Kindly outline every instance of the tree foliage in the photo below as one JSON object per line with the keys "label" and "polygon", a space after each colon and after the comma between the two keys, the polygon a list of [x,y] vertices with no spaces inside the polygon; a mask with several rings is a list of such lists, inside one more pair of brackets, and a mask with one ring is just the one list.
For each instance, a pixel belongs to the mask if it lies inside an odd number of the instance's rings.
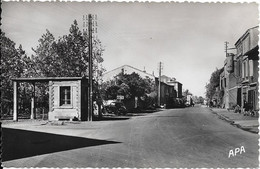
{"label": "tree foliage", "polygon": [[183,97],[183,101],[186,102],[187,101],[187,97],[188,95],[192,95],[188,89],[186,89],[185,91],[184,89],[184,92],[182,92]]}
{"label": "tree foliage", "polygon": [[[79,77],[88,76],[88,36],[80,31],[76,19],[69,29],[69,34],[60,37],[56,40],[53,34],[48,29],[41,37],[38,41],[39,43],[37,47],[33,49],[34,53],[31,57],[27,57],[21,45],[16,50],[15,43],[7,37],[1,31],[1,111],[6,111],[12,109],[13,93],[13,88],[11,78],[20,77],[73,77],[71,76]],[[93,75],[96,81],[100,80],[101,75],[105,70],[102,65],[103,60],[102,55],[104,50],[99,39],[93,39]],[[19,85],[19,94],[25,99],[21,101],[30,100],[30,90],[32,90],[32,85],[23,83],[25,84]],[[36,89],[36,97],[38,96],[43,100],[47,100],[48,90],[48,84],[37,84]]]}
{"label": "tree foliage", "polygon": [[[36,65],[38,72],[38,76],[51,77],[79,77],[88,76],[88,37],[81,32],[79,28],[76,19],[69,29],[69,34],[58,38],[56,41],[54,37],[47,29],[46,32],[39,40],[39,45],[34,49],[35,54],[33,56],[34,61]],[[94,40],[93,45],[93,72],[95,76],[99,71],[99,76],[104,70],[101,64],[103,62],[102,53],[104,50],[99,40]]]}
{"label": "tree foliage", "polygon": [[108,99],[116,99],[116,96],[119,95],[123,95],[125,99],[130,99],[136,97],[140,97],[138,98],[144,97],[151,93],[151,92],[155,90],[155,84],[153,80],[147,77],[148,78],[144,78],[140,77],[140,75],[134,72],[131,74],[125,74],[121,73],[117,75],[115,79],[111,82],[110,83],[109,81],[110,85],[107,83],[104,85],[103,83],[103,88],[102,88],[105,92],[105,98]]}
{"label": "tree foliage", "polygon": [[1,32],[0,42],[1,44],[1,66],[0,64],[1,72],[1,88],[0,86],[1,94],[1,111],[8,114],[12,105],[13,97],[13,87],[11,79],[13,78],[17,78],[22,76],[24,72],[24,68],[26,67],[26,63],[23,61],[27,59],[27,56],[25,55],[25,51],[23,50],[21,45],[17,48],[16,49],[15,44],[12,40],[5,36],[5,33]]}
{"label": "tree foliage", "polygon": [[219,85],[220,79],[220,75],[223,71],[223,67],[222,69],[216,69],[211,75],[211,76],[210,80],[208,84],[207,83],[205,87],[206,89],[206,97],[211,100],[212,100],[212,99],[216,92],[216,87],[220,86]]}
{"label": "tree foliage", "polygon": [[203,104],[204,102],[204,98],[201,96],[194,96],[193,99],[194,97],[194,102],[199,104]]}

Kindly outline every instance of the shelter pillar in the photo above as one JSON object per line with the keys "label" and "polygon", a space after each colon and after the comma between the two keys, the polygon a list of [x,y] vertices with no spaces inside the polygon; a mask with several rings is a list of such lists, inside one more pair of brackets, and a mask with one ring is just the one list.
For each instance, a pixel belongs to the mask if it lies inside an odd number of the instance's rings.
{"label": "shelter pillar", "polygon": [[13,93],[14,91],[13,96],[13,121],[18,121],[18,82],[14,81],[13,84]]}
{"label": "shelter pillar", "polygon": [[[53,83],[52,81],[49,81],[49,112],[48,112],[49,114],[52,110],[53,106],[53,94],[52,96],[53,91],[52,87]],[[48,114],[48,118],[49,120],[49,116]]]}
{"label": "shelter pillar", "polygon": [[35,83],[33,83],[33,90],[31,102],[31,119],[35,119],[36,118],[35,105]]}

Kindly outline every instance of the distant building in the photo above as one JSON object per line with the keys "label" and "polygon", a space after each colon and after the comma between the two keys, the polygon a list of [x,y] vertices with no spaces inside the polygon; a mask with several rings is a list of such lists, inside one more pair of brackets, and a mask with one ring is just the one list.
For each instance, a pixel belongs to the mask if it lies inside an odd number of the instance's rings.
{"label": "distant building", "polygon": [[[174,79],[176,78],[171,78],[167,76],[163,75],[161,77],[161,90],[160,94],[161,98],[160,100],[162,105],[166,104],[167,107],[174,107],[174,102],[176,98],[182,98],[182,84]],[[158,84],[159,79],[157,77],[156,79],[157,83],[156,81],[157,87],[159,83]]]}
{"label": "distant building", "polygon": [[103,74],[102,78],[103,82],[107,82],[112,81],[116,78],[119,73],[130,74],[134,72],[140,75],[140,77],[144,78],[148,77],[154,80],[155,78],[155,76],[146,72],[145,70],[143,71],[141,70],[128,65],[124,65],[122,66],[121,66],[110,71],[103,73]]}
{"label": "distant building", "polygon": [[176,81],[175,77],[174,79],[172,79],[169,81],[167,81],[167,84],[171,86],[174,86],[174,88],[176,91],[176,98],[182,98],[183,97],[182,92],[182,83],[181,83],[177,81]]}
{"label": "distant building", "polygon": [[187,93],[186,100],[186,105],[188,106],[192,106],[194,104],[193,101],[193,97],[191,93]]}
{"label": "distant building", "polygon": [[170,86],[174,86],[174,88],[176,91],[176,98],[182,98],[182,84],[179,82],[175,80],[177,79],[169,77],[164,75],[162,75],[161,78],[161,82],[162,82]]}
{"label": "distant building", "polygon": [[[176,78],[171,78],[167,76],[163,75],[162,77],[161,75],[161,86],[160,99],[161,105],[168,104],[175,98],[182,98],[182,84],[174,79]],[[153,74],[150,74],[145,71],[146,70],[143,71],[141,70],[128,65],[123,65],[123,66],[116,68],[110,71],[104,73],[102,78],[103,82],[109,82],[114,83],[119,73],[130,74],[134,72],[140,75],[140,77],[145,78],[147,77],[150,78],[155,81],[156,87],[157,98],[158,94],[159,78],[154,76]]]}

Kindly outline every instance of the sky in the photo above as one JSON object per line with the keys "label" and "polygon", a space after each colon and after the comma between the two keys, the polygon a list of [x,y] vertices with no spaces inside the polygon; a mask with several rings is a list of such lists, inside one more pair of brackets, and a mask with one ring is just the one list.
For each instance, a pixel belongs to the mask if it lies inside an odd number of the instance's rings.
{"label": "sky", "polygon": [[250,28],[259,25],[258,17],[259,13],[257,3],[199,3],[175,2],[167,3],[109,2],[2,2],[2,22],[1,28],[8,38],[14,41],[17,45],[21,44],[28,55],[34,54],[31,48],[37,48],[39,38],[45,33],[47,28],[56,38],[69,33],[69,29],[74,20],[77,20],[80,28],[83,29],[83,15],[92,14],[96,14],[97,18],[98,30],[97,35],[105,49],[103,56],[104,60],[103,65],[107,71],[111,70],[126,64],[150,73],[158,76],[158,66],[161,61],[163,66],[162,74],[167,76],[176,78],[176,80],[183,84],[183,89],[188,89],[193,95],[205,97],[205,86],[209,81],[212,72],[219,68],[223,67],[225,58],[224,46],[224,42],[228,40],[230,48],[234,47],[235,42]]}

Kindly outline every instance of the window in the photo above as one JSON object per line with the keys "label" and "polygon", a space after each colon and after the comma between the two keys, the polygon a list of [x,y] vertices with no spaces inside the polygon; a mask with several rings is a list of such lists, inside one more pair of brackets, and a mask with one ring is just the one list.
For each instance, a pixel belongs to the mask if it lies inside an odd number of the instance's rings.
{"label": "window", "polygon": [[242,73],[241,70],[242,70],[241,61],[239,59],[238,66],[238,75],[240,78]]}
{"label": "window", "polygon": [[256,106],[256,95],[254,90],[249,90],[248,93],[248,102],[250,105],[250,107],[251,105],[254,110]]}
{"label": "window", "polygon": [[71,87],[69,86],[61,86],[60,89],[60,106],[66,105],[70,105],[71,103]]}
{"label": "window", "polygon": [[243,46],[242,42],[238,42],[240,43],[236,45],[237,51],[237,55],[239,56],[243,54]]}
{"label": "window", "polygon": [[249,72],[249,69],[248,60],[247,59],[243,61],[242,70],[242,78],[248,78],[249,73],[248,75]]}
{"label": "window", "polygon": [[246,62],[243,62],[243,73],[242,77],[245,78],[246,76]]}
{"label": "window", "polygon": [[244,53],[248,52],[250,49],[250,41],[249,36],[245,36],[247,37],[243,40],[243,49],[242,49]]}
{"label": "window", "polygon": [[253,76],[253,60],[249,60],[249,76]]}

